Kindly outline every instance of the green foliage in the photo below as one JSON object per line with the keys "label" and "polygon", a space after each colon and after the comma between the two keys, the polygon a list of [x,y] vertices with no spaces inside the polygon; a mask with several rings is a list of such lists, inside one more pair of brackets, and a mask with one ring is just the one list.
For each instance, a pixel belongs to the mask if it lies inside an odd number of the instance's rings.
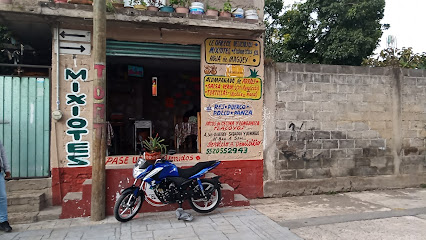
{"label": "green foliage", "polygon": [[350,0],[309,0],[301,4],[295,4],[290,8],[284,7],[281,0],[265,0],[265,23],[267,28],[265,35],[265,52],[266,56],[280,62],[294,62],[351,65],[360,65],[363,59],[372,54],[377,45],[382,34],[382,26],[379,21],[383,18],[385,0],[360,0],[356,1]]}
{"label": "green foliage", "polygon": [[189,3],[189,1],[187,0],[170,0],[170,5],[173,5],[183,7],[187,7]]}
{"label": "green foliage", "polygon": [[115,12],[115,9],[112,3],[114,2],[112,1],[106,1],[106,11],[109,12]]}
{"label": "green foliage", "polygon": [[372,57],[363,60],[363,65],[377,67],[396,67],[416,69],[426,69],[426,53],[418,54],[414,53],[411,47],[409,48],[395,49],[391,48],[383,49],[380,53],[376,58]]}
{"label": "green foliage", "polygon": [[426,184],[420,184],[420,188],[426,188]]}
{"label": "green foliage", "polygon": [[148,137],[148,139],[143,141],[143,144],[146,149],[150,152],[157,152],[166,153],[167,149],[167,145],[163,144],[162,142],[166,141],[165,140],[160,138],[157,133],[157,136],[153,138],[152,137]]}
{"label": "green foliage", "polygon": [[218,9],[214,7],[209,5],[208,3],[206,7],[208,10],[216,10],[217,12]]}
{"label": "green foliage", "polygon": [[230,0],[226,0],[228,1],[224,2],[223,9],[224,12],[231,12],[232,6]]}

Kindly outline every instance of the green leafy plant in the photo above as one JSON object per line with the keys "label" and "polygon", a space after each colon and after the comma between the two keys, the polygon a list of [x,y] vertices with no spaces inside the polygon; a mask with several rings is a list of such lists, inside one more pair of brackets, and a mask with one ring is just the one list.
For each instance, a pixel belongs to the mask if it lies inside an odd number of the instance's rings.
{"label": "green leafy plant", "polygon": [[228,1],[224,2],[223,9],[224,12],[231,12],[232,6],[230,0],[226,0]]}
{"label": "green leafy plant", "polygon": [[189,2],[188,0],[170,0],[170,4],[172,7],[172,5],[180,7],[187,7]]}
{"label": "green leafy plant", "polygon": [[152,137],[148,137],[148,139],[144,140],[143,143],[144,147],[150,152],[157,152],[166,153],[167,149],[167,145],[166,145],[162,143],[166,140],[165,139],[161,139],[157,134],[154,138]]}
{"label": "green leafy plant", "polygon": [[216,10],[217,12],[218,9],[207,4],[207,6],[206,6],[208,10]]}
{"label": "green leafy plant", "polygon": [[376,67],[396,67],[416,69],[426,69],[426,53],[417,54],[412,51],[414,50],[410,47],[408,48],[396,49],[392,48],[388,48],[381,51],[377,57],[371,57],[364,59],[362,64],[364,65]]}
{"label": "green leafy plant", "polygon": [[107,1],[106,2],[106,11],[109,12],[115,12],[115,9],[112,3],[115,1],[113,0],[109,0]]}

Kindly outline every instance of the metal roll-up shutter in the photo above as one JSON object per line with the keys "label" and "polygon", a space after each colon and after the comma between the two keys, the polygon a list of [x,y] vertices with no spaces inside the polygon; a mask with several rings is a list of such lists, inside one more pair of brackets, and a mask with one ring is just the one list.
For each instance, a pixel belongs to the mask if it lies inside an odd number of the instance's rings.
{"label": "metal roll-up shutter", "polygon": [[190,45],[168,44],[154,43],[132,42],[109,40],[107,40],[106,51],[106,56],[118,56],[139,57],[160,58],[179,59],[200,60],[200,55],[201,49],[200,45]]}

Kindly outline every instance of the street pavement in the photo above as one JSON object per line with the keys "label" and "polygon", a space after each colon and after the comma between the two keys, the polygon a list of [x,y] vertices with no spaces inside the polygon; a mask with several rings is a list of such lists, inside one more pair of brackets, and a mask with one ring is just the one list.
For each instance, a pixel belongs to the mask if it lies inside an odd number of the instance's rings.
{"label": "street pavement", "polygon": [[124,239],[163,240],[176,239],[237,240],[267,239],[294,240],[298,239],[315,240],[319,239],[332,240],[343,239],[347,240],[404,239],[422,240],[426,239],[426,188],[406,189],[358,192],[278,198],[251,199],[251,207],[220,208],[209,214],[199,214],[191,210],[187,210],[194,215],[194,220],[190,222],[185,222],[176,219],[175,212],[147,213],[141,213],[135,219],[125,223],[118,223],[113,216],[99,222],[93,222],[88,218],[65,219],[26,224],[13,225],[13,233],[0,233],[0,240],[19,239],[29,239],[33,240],[48,239]]}
{"label": "street pavement", "polygon": [[333,240],[343,239],[348,240],[366,240],[385,239],[400,240],[404,239],[421,240],[426,239],[426,188],[412,189],[387,190],[375,191],[353,192],[325,195],[302,196],[283,198],[269,198],[252,200],[251,203],[253,208],[267,216],[282,226],[287,227],[301,238],[308,240],[316,240],[320,239]]}
{"label": "street pavement", "polygon": [[199,214],[191,210],[187,211],[194,215],[193,222],[185,222],[177,219],[174,211],[155,213],[144,213],[140,214],[134,219],[126,223],[120,223],[116,221],[114,217],[109,217],[102,221],[98,222],[91,222],[89,218],[81,218],[47,221],[29,224],[13,225],[13,232],[9,233],[0,233],[0,240],[33,240],[50,239],[60,240],[64,239],[71,240],[97,240],[121,239],[124,240],[169,240],[174,239],[199,240],[237,240],[241,239],[250,240],[279,240],[283,239],[296,240],[301,239],[286,228],[281,226],[262,214],[250,207],[228,208],[220,208],[209,214]]}

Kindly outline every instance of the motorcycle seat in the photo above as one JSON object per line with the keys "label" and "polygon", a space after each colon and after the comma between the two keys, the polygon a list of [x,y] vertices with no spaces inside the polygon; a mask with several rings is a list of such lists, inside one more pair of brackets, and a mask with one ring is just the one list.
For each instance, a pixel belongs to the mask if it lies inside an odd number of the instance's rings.
{"label": "motorcycle seat", "polygon": [[178,168],[178,173],[180,177],[187,179],[201,171],[202,169],[207,168],[215,164],[218,161],[208,161],[206,162],[200,162],[193,166],[189,168],[181,169],[183,168]]}

